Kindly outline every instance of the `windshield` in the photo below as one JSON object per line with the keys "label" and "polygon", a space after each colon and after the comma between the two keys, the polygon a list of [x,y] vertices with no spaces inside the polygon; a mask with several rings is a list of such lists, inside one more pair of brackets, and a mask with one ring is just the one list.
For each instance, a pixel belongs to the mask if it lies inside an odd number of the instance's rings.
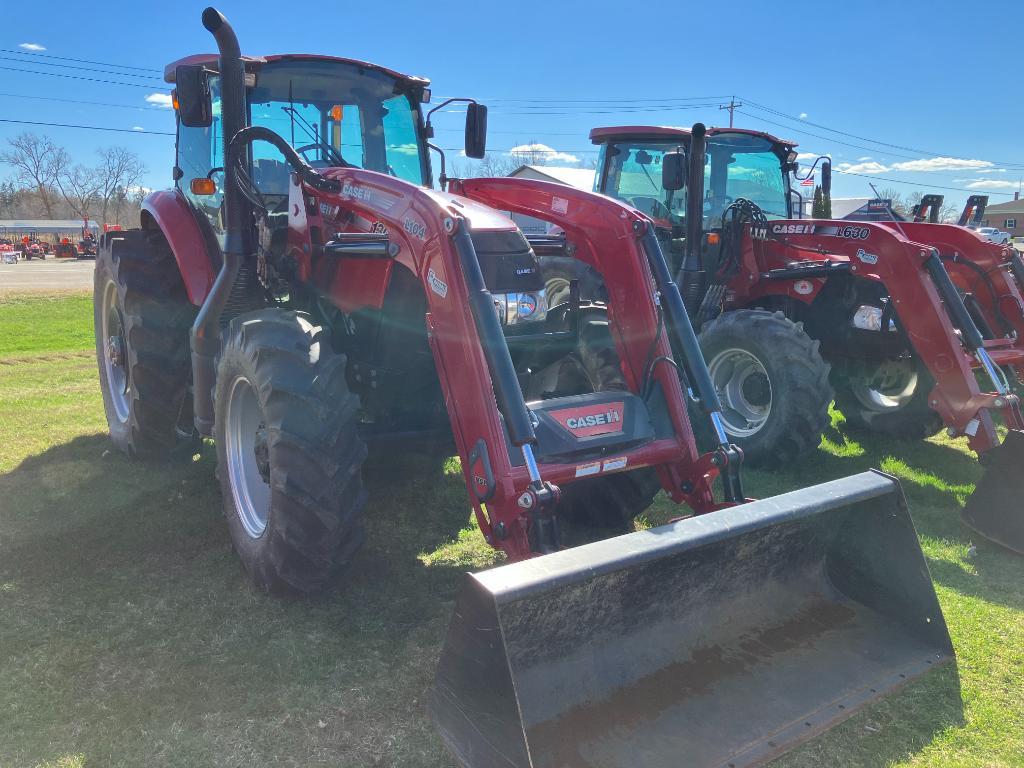
{"label": "windshield", "polygon": [[[723,212],[737,198],[745,198],[757,204],[770,219],[788,218],[788,180],[782,169],[782,161],[769,140],[745,134],[726,134],[710,136],[706,146],[704,193],[704,227],[720,227]],[[663,224],[679,224],[685,213],[686,191],[666,192],[661,185],[662,161],[664,154],[680,146],[679,142],[638,141],[604,144],[600,163],[604,171],[599,191],[624,201]]]}
{"label": "windshield", "polygon": [[737,133],[730,133],[712,135],[707,142],[707,164],[705,170],[705,215],[713,219],[720,218],[726,207],[735,199],[744,198],[757,204],[769,218],[787,218],[788,188],[786,176],[782,171],[782,160],[773,150],[773,143],[762,137]]}
{"label": "windshield", "polygon": [[599,191],[624,201],[657,221],[664,223],[678,219],[684,215],[686,198],[684,189],[670,194],[661,186],[662,160],[665,154],[678,148],[679,142],[649,142],[639,141],[607,144],[602,147],[601,165],[604,169],[603,179],[604,188]]}
{"label": "windshield", "polygon": [[[283,137],[314,167],[354,166],[384,173],[418,184],[426,182],[426,161],[420,139],[419,104],[408,95],[396,92],[396,80],[388,75],[342,62],[297,60],[273,62],[261,67],[249,98],[251,124],[270,128]],[[254,181],[264,194],[286,194],[289,169],[278,151],[265,142],[257,142],[252,146]]]}

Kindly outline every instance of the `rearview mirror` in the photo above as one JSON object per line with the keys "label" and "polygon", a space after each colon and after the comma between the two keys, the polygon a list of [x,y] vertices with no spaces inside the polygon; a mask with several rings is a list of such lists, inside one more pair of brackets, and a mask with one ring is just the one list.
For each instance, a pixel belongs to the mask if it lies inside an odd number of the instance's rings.
{"label": "rearview mirror", "polygon": [[465,133],[465,153],[468,158],[481,159],[485,156],[486,150],[487,118],[487,106],[473,102],[467,106]]}
{"label": "rearview mirror", "polygon": [[175,89],[173,99],[181,124],[187,127],[209,127],[212,123],[211,95],[208,78],[208,71],[201,65],[181,65],[175,68]]}
{"label": "rearview mirror", "polygon": [[662,161],[662,187],[667,191],[676,191],[684,188],[687,172],[686,155],[678,149],[664,154]]}

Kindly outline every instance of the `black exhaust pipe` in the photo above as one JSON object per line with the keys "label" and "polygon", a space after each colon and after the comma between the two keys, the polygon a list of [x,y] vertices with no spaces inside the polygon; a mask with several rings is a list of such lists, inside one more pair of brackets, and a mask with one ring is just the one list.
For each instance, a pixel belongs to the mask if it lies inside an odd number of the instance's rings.
{"label": "black exhaust pipe", "polygon": [[214,37],[218,45],[221,88],[222,132],[224,148],[224,213],[226,238],[222,266],[208,295],[199,311],[191,330],[191,347],[193,374],[194,423],[201,435],[212,436],[214,420],[213,392],[216,378],[215,361],[221,346],[220,319],[245,259],[249,239],[245,225],[248,213],[246,202],[238,191],[234,170],[238,164],[238,154],[244,151],[244,146],[232,145],[231,139],[246,126],[244,91],[244,68],[237,36],[226,18],[212,6],[202,12],[202,24]]}
{"label": "black exhaust pipe", "polygon": [[702,250],[703,238],[704,171],[706,147],[706,127],[701,123],[696,123],[692,128],[690,138],[687,187],[685,251],[680,272],[680,281],[685,306],[691,318],[695,316],[703,300],[705,289],[705,275]]}

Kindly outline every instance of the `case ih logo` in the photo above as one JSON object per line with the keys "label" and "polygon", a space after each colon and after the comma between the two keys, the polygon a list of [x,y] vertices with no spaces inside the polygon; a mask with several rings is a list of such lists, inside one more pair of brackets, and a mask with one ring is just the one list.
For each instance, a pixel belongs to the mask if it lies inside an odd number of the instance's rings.
{"label": "case ih logo", "polygon": [[550,413],[559,423],[577,437],[588,437],[623,432],[624,402],[612,402],[555,411]]}
{"label": "case ih logo", "polygon": [[772,226],[772,230],[773,234],[813,234],[815,230],[815,225],[811,224],[777,224]]}
{"label": "case ih logo", "polygon": [[371,198],[371,193],[369,189],[353,184],[351,182],[345,181],[342,188],[342,193],[346,196],[366,202],[369,202]]}

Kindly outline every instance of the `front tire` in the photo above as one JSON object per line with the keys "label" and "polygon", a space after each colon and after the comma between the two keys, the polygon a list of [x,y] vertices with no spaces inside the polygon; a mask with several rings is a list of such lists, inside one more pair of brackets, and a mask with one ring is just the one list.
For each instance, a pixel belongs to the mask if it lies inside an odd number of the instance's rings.
{"label": "front tire", "polygon": [[923,440],[936,434],[942,429],[943,423],[941,416],[931,408],[928,398],[934,386],[934,380],[927,370],[913,359],[905,358],[899,360],[882,362],[863,376],[835,376],[834,380],[836,405],[843,414],[849,426],[906,440]]}
{"label": "front tire", "polygon": [[125,231],[124,237],[110,242],[98,255],[94,276],[94,318],[96,351],[103,402],[112,441],[123,453],[144,458],[165,458],[179,443],[177,427],[191,377],[189,330],[196,311],[189,301],[175,259],[160,232]]}
{"label": "front tire", "polygon": [[215,432],[222,496],[232,542],[253,582],[260,588],[275,593],[307,594],[320,592],[336,584],[364,538],[362,513],[366,497],[360,472],[367,450],[356,429],[359,400],[346,387],[345,356],[334,353],[306,314],[273,308],[240,315],[231,324],[217,371]]}
{"label": "front tire", "polygon": [[787,464],[817,448],[830,421],[828,409],[834,397],[829,380],[830,367],[819,354],[820,341],[812,340],[804,331],[802,324],[791,321],[783,313],[758,310],[735,310],[723,314],[703,327],[698,338],[714,384],[722,402],[724,426],[731,440],[741,448],[748,463],[769,466]]}

